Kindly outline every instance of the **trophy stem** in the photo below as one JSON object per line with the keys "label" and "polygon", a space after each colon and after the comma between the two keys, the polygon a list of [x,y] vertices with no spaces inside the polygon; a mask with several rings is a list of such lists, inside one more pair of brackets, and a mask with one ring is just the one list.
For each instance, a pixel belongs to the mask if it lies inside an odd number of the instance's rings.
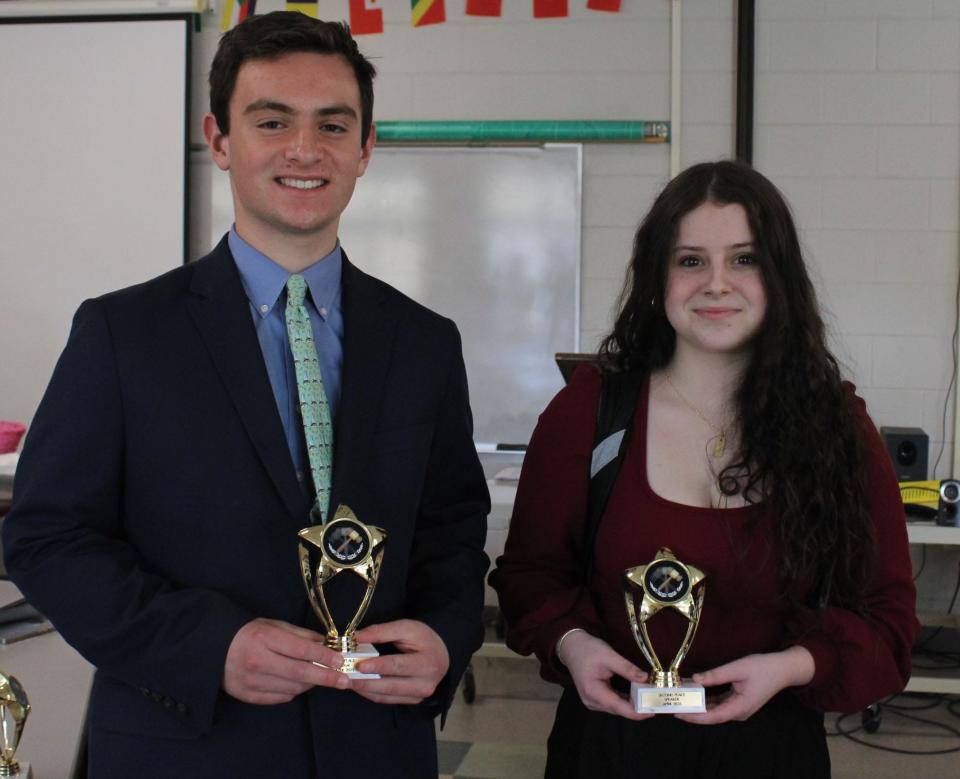
{"label": "trophy stem", "polygon": [[328,633],[325,640],[325,646],[336,651],[342,652],[351,652],[357,649],[358,643],[353,635],[345,635],[341,636],[333,633]]}
{"label": "trophy stem", "polygon": [[5,759],[0,762],[0,777],[15,777],[19,775],[20,771],[20,765],[14,760],[10,759],[9,761]]}
{"label": "trophy stem", "polygon": [[669,687],[679,687],[681,683],[680,675],[676,670],[672,669],[667,671],[657,671],[652,674],[652,679],[654,686],[658,688]]}

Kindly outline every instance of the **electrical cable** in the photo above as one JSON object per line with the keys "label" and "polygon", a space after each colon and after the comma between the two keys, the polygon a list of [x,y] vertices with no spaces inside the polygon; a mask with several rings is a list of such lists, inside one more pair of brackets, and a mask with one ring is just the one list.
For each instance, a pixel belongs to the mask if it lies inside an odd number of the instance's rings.
{"label": "electrical cable", "polygon": [[[936,708],[943,702],[944,696],[940,694],[916,693],[905,693],[888,699],[887,698],[886,707],[900,711],[923,711]],[[906,701],[915,701],[918,705],[906,705]]]}
{"label": "electrical cable", "polygon": [[955,292],[955,308],[954,312],[955,322],[951,341],[952,347],[952,370],[946,393],[942,415],[941,440],[939,450],[931,472],[935,475],[944,450],[947,434],[947,413],[950,395],[955,383],[958,367],[957,359],[958,341],[960,334],[960,275],[958,275],[957,284]]}
{"label": "electrical cable", "polygon": [[[943,631],[943,626],[939,626],[934,629],[932,633],[923,640],[914,646],[914,651],[926,652],[932,654],[935,653],[927,648],[928,644],[936,638]],[[960,593],[960,565],[958,565],[958,572],[956,584],[946,611],[947,616],[951,615],[956,604],[958,596]],[[951,655],[954,653],[944,652],[938,654]],[[924,547],[924,553],[923,564],[925,564],[925,544]],[[916,581],[916,576],[913,580]]]}
{"label": "electrical cable", "polygon": [[[951,748],[931,750],[914,750],[893,747],[865,740],[855,735],[866,729],[862,725],[845,731],[841,723],[856,714],[843,714],[837,718],[834,724],[836,732],[827,735],[838,735],[854,742],[870,748],[893,753],[912,755],[936,755],[960,752],[960,744]],[[905,707],[899,704],[890,705],[890,701],[898,696],[893,696],[878,705],[882,711],[888,711],[892,714],[908,720],[930,726],[935,729],[942,730],[960,739],[960,729],[955,728],[950,725],[910,714],[907,710],[914,707]],[[951,714],[959,716],[954,706],[959,700],[947,704],[947,709]],[[938,704],[946,700],[945,696],[937,696]],[[911,734],[914,738],[929,734]]]}
{"label": "electrical cable", "polygon": [[913,668],[923,670],[949,670],[955,668],[960,667],[960,652],[954,651],[946,651],[926,648],[914,647],[915,658],[918,655],[934,662],[934,665],[924,665],[918,664],[914,659]]}
{"label": "electrical cable", "polygon": [[913,577],[913,581],[916,583],[923,572],[926,565],[927,559],[927,545],[922,543],[921,548],[921,559],[920,563],[919,568],[916,573]]}
{"label": "electrical cable", "polygon": [[959,697],[947,703],[947,711],[956,717],[960,718],[960,697]]}

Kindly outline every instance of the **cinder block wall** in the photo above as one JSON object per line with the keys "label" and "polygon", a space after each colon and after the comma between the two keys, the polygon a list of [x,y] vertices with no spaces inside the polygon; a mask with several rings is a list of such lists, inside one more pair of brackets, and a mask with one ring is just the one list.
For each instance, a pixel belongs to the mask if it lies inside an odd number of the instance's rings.
{"label": "cinder block wall", "polygon": [[879,424],[919,426],[930,435],[933,460],[943,440],[948,443],[936,473],[941,478],[952,474],[952,400],[947,411],[947,432],[943,436],[943,412],[952,370],[952,339],[958,259],[958,176],[960,169],[960,3],[955,0],[780,2],[758,2],[756,165],[780,184],[794,203],[823,301],[831,316],[835,346]]}

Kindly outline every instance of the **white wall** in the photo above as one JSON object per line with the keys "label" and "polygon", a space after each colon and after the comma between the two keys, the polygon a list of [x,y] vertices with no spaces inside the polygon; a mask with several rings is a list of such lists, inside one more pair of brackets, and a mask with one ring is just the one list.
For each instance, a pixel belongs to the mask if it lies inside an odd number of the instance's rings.
{"label": "white wall", "polygon": [[[960,0],[757,0],[755,165],[783,189],[793,207],[839,358],[865,398],[877,425],[920,426],[931,436],[931,464],[943,440],[947,445],[935,476],[955,475],[952,464],[953,406],[951,399],[943,435],[943,405],[951,373],[960,205]],[[380,120],[477,119],[667,119],[669,114],[669,0],[624,0],[620,15],[586,11],[581,0],[571,0],[571,19],[532,20],[529,0],[507,0],[501,20],[464,17],[459,0],[447,0],[448,23],[420,30],[410,28],[406,2],[385,2],[386,33],[359,39],[379,69],[375,117]],[[661,145],[589,145],[584,153],[582,310],[582,347],[591,349],[611,324],[611,307],[619,292],[635,226],[668,176],[669,147]],[[683,93],[680,144],[682,165],[732,155],[734,147],[736,0],[683,0]],[[206,91],[203,79],[218,33],[208,17],[197,43],[195,97],[197,128]],[[935,549],[925,575],[927,608],[941,604],[940,592],[955,575],[955,565]],[[326,0],[321,5],[329,18],[347,18],[347,0]],[[269,10],[271,0],[261,0],[257,9]]]}

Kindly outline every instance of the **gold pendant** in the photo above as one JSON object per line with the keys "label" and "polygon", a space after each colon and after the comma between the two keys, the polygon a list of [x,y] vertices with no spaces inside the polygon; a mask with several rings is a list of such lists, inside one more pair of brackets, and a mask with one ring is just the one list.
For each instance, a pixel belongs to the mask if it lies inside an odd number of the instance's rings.
{"label": "gold pendant", "polygon": [[712,454],[714,458],[720,458],[724,455],[726,446],[725,433],[721,432],[717,437],[715,441]]}

